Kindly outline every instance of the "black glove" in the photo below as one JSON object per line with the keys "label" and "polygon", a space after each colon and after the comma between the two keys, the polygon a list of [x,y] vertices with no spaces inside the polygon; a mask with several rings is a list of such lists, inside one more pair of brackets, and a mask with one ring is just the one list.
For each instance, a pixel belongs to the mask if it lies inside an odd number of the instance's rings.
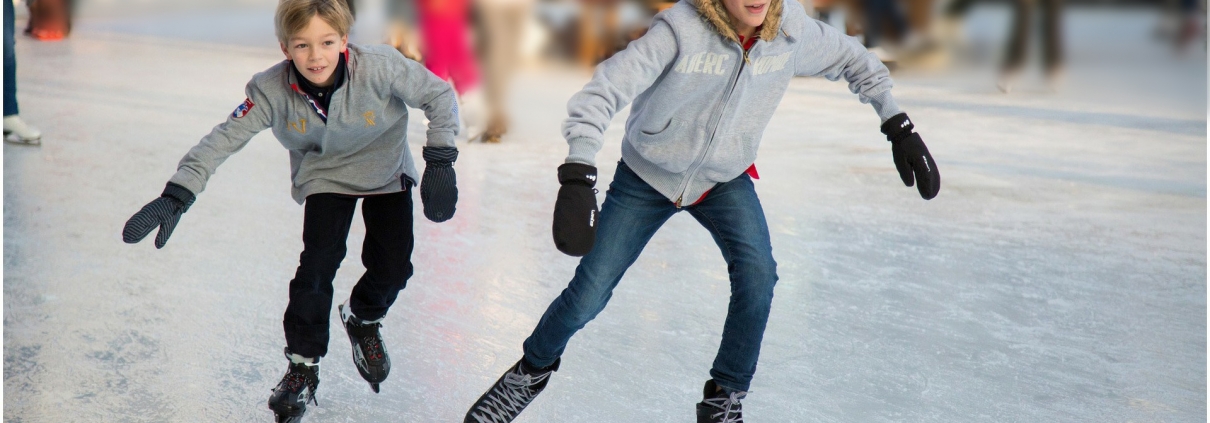
{"label": "black glove", "polygon": [[455,172],[452,166],[458,155],[457,147],[424,147],[422,156],[426,162],[426,167],[422,177],[420,193],[425,217],[434,222],[443,222],[453,217],[458,195]]}
{"label": "black glove", "polygon": [[161,196],[146,205],[126,222],[123,231],[123,242],[131,244],[139,242],[158,226],[160,228],[154,244],[157,249],[163,248],[183,214],[195,200],[195,195],[187,189],[179,185],[169,182]]}
{"label": "black glove", "polygon": [[558,178],[562,186],[559,190],[554,212],[553,227],[553,235],[556,247],[563,253],[577,257],[586,255],[592,249],[595,242],[595,234],[598,212],[594,186],[596,182],[597,170],[594,166],[576,163],[565,163],[558,168]]}
{"label": "black glove", "polygon": [[892,144],[893,159],[903,182],[910,188],[915,181],[921,197],[927,200],[934,198],[938,194],[940,187],[940,178],[936,163],[919,135],[913,132],[914,126],[905,113],[901,113],[891,118],[881,125],[881,130]]}

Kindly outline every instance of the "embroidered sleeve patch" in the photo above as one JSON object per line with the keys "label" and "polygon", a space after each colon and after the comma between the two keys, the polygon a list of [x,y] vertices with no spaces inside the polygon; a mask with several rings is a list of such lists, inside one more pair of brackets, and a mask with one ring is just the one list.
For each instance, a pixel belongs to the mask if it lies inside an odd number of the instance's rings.
{"label": "embroidered sleeve patch", "polygon": [[241,118],[247,115],[255,104],[247,97],[244,102],[238,106],[232,114],[232,118]]}

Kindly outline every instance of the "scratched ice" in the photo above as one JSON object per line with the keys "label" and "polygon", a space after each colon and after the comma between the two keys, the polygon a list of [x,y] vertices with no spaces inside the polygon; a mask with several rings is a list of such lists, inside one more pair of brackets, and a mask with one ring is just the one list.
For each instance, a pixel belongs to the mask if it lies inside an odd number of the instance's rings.
{"label": "scratched ice", "polygon": [[[874,113],[837,82],[795,79],[762,140],[757,187],[770,223],[780,280],[746,414],[750,422],[982,422],[1203,421],[1206,414],[1206,60],[1201,49],[1177,58],[1148,38],[1157,15],[1151,11],[1074,8],[1068,26],[1072,62],[1063,95],[1048,94],[1030,77],[1013,96],[997,93],[985,68],[943,75],[899,75],[895,92],[935,155],[944,179],[939,198],[926,202],[900,183]],[[202,11],[126,14],[84,13],[70,39],[51,44],[18,37],[20,96],[23,118],[45,131],[44,147],[4,144],[4,420],[11,422],[270,422],[265,400],[283,372],[281,315],[299,252],[303,210],[289,199],[288,154],[265,132],[221,167],[163,250],[120,242],[122,222],[160,192],[182,154],[243,100],[246,79],[281,59],[271,30],[272,1],[215,1]],[[453,422],[520,354],[520,344],[571,276],[577,261],[554,250],[549,233],[557,167],[567,150],[558,130],[567,97],[586,81],[587,73],[546,67],[527,71],[516,83],[513,131],[501,145],[460,145],[458,216],[443,225],[416,219],[415,275],[383,324],[395,370],[375,396],[350,362],[347,342],[335,325],[311,422]],[[607,309],[572,341],[550,386],[522,416],[522,422],[689,422],[719,340],[729,289],[725,265],[708,235],[686,214],[669,221],[622,281]],[[993,51],[1002,34],[1006,9],[978,8],[968,26],[971,49]],[[340,301],[363,270],[359,258],[364,227],[356,218],[346,260],[334,283]],[[610,181],[626,111],[613,122],[600,157],[603,182]],[[374,41],[377,33],[360,27],[353,38]],[[422,122],[412,122],[411,137],[423,139]]]}

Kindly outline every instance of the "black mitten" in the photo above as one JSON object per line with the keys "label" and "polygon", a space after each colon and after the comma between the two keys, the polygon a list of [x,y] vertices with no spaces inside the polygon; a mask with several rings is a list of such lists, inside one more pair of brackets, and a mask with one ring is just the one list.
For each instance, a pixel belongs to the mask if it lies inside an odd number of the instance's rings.
{"label": "black mitten", "polygon": [[553,235],[556,247],[563,253],[577,257],[586,255],[592,249],[595,242],[595,234],[598,212],[594,186],[596,182],[597,170],[594,166],[576,163],[565,163],[558,168],[558,178],[562,186],[559,190],[554,212],[553,227]]}
{"label": "black mitten", "polygon": [[901,113],[889,119],[881,126],[881,130],[892,144],[893,159],[897,169],[905,185],[911,187],[915,183],[922,198],[928,200],[934,198],[938,194],[940,187],[940,178],[936,163],[919,135],[913,132],[914,126],[905,113]]}
{"label": "black mitten", "polygon": [[132,244],[139,242],[158,226],[160,229],[155,240],[154,244],[157,249],[163,248],[183,214],[195,200],[195,195],[187,189],[179,185],[169,182],[161,196],[146,205],[126,222],[123,231],[123,242]]}
{"label": "black mitten", "polygon": [[453,217],[458,196],[455,171],[452,166],[458,155],[457,147],[424,147],[422,156],[426,162],[426,167],[422,177],[420,192],[425,217],[434,222],[443,222]]}

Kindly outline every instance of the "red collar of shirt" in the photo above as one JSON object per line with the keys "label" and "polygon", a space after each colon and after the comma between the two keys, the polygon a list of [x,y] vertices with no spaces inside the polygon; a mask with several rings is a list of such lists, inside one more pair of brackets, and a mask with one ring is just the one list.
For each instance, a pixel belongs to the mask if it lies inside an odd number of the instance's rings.
{"label": "red collar of shirt", "polygon": [[759,39],[759,35],[763,27],[763,24],[755,28],[754,34],[752,37],[738,36],[741,45],[745,51],[750,49],[755,43]]}

